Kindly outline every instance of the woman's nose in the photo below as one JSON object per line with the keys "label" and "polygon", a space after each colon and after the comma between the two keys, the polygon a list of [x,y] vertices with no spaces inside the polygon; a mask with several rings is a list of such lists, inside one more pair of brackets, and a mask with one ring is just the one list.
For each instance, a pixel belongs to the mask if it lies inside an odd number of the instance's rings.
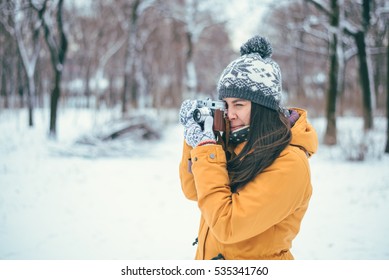
{"label": "woman's nose", "polygon": [[230,121],[233,120],[235,120],[237,117],[234,111],[230,109],[228,109],[227,112],[227,116]]}

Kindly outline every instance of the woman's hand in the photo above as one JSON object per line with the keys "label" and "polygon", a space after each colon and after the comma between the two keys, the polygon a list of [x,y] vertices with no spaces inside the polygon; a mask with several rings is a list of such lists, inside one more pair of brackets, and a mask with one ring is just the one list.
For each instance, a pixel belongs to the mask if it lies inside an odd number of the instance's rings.
{"label": "woman's hand", "polygon": [[216,139],[212,128],[213,126],[213,117],[209,116],[204,120],[204,129],[202,129],[200,125],[193,120],[193,118],[186,123],[184,130],[184,136],[186,143],[194,148],[200,145],[212,144],[216,144]]}
{"label": "woman's hand", "polygon": [[194,111],[197,107],[197,101],[195,100],[186,100],[182,103],[179,114],[180,122],[180,123],[185,126],[188,122],[192,120],[194,121],[193,117],[193,113]]}

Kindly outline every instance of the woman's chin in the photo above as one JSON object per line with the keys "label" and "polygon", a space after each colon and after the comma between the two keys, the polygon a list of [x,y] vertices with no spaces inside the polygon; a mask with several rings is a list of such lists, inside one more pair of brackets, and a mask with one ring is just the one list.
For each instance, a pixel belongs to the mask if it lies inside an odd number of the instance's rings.
{"label": "woman's chin", "polygon": [[231,129],[231,132],[234,133],[244,129],[250,126],[248,125],[245,126],[241,125],[243,126],[238,126]]}

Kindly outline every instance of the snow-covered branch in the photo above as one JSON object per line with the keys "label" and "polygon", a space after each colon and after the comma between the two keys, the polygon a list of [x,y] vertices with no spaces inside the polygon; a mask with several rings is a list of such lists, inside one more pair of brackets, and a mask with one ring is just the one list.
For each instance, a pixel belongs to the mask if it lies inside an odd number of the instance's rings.
{"label": "snow-covered branch", "polygon": [[361,30],[357,26],[353,24],[350,21],[344,20],[341,22],[341,26],[346,34],[353,36],[354,36]]}
{"label": "snow-covered branch", "polygon": [[5,1],[1,3],[0,4],[0,23],[8,33],[12,36],[14,36],[14,29],[10,24],[8,20],[10,18],[14,18],[15,14],[15,8],[14,6],[15,4],[9,1]]}
{"label": "snow-covered branch", "polygon": [[314,28],[312,28],[318,25],[321,25],[325,27],[325,30],[328,30],[328,22],[327,22],[323,20],[319,20],[318,17],[314,16],[310,16],[305,19],[302,23],[295,23],[291,22],[287,24],[288,29],[292,30],[296,30],[303,31],[308,34],[314,37],[325,41],[328,42],[329,38],[328,37],[328,32],[324,32]]}
{"label": "snow-covered branch", "polygon": [[309,47],[305,44],[299,43],[295,43],[297,44],[293,44],[293,47],[307,53],[310,53],[324,55],[328,55],[328,49],[324,47],[317,47],[313,48]]}
{"label": "snow-covered branch", "polygon": [[137,10],[137,12],[138,16],[144,13],[146,9],[147,9],[155,5],[156,4],[156,0],[144,0],[142,1],[141,1]]}
{"label": "snow-covered branch", "polygon": [[328,16],[331,16],[331,12],[329,7],[327,7],[327,5],[319,0],[305,0],[308,2],[312,4],[318,9]]}

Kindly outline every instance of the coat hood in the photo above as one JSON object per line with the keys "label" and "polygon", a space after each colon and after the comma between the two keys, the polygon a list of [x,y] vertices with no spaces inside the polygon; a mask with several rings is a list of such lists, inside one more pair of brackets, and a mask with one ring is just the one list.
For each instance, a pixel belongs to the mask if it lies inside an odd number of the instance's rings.
{"label": "coat hood", "polygon": [[291,145],[300,147],[304,149],[309,157],[313,155],[317,151],[318,147],[318,139],[317,134],[315,130],[312,125],[308,122],[307,117],[307,111],[297,108],[290,108],[293,110],[297,111],[299,115],[299,118],[291,129],[292,134]]}

